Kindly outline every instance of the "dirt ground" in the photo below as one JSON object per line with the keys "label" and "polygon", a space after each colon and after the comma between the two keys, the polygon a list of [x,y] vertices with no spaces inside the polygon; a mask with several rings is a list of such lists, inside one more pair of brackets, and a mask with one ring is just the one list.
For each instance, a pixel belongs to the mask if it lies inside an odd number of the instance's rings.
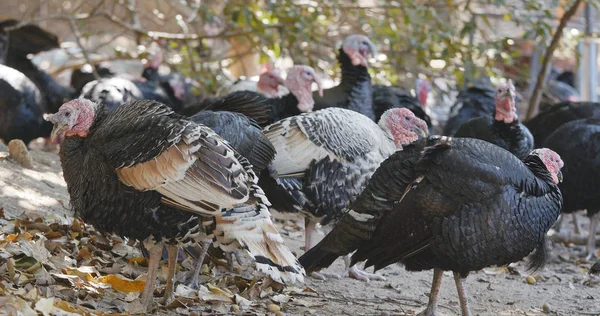
{"label": "dirt ground", "polygon": [[[104,259],[90,258],[82,254],[82,244],[86,239],[71,240],[69,235],[61,237],[77,245],[77,261],[73,261],[70,266],[63,266],[51,257],[49,263],[39,258],[34,252],[32,256],[43,263],[41,270],[53,277],[48,283],[22,281],[30,274],[39,276],[38,272],[31,272],[36,265],[21,269],[22,260],[18,259],[16,264],[5,256],[11,243],[16,244],[10,230],[19,226],[19,220],[39,218],[50,227],[55,223],[65,224],[72,237],[76,236],[69,209],[65,183],[62,178],[58,157],[52,153],[33,150],[34,170],[24,169],[12,160],[0,146],[0,205],[4,219],[0,219],[0,315],[4,306],[10,312],[19,310],[22,315],[71,315],[78,314],[127,313],[140,292],[121,294],[109,287],[93,288],[96,284],[80,275],[106,275],[112,273],[130,275],[132,279],[143,274],[145,268],[136,266],[132,268],[131,258],[139,256],[139,251],[129,243],[118,244],[121,252],[117,251],[116,241],[111,245],[110,256],[97,249],[91,253]],[[267,305],[275,303],[285,315],[415,315],[425,308],[431,283],[432,272],[410,273],[397,264],[378,271],[387,281],[372,281],[368,283],[346,278],[323,281],[308,277],[304,285],[285,290],[280,294],[264,292],[247,306],[244,301],[213,289],[211,299],[199,300],[200,294],[195,293],[189,298],[181,298],[178,305],[159,309],[156,313],[164,315],[185,314],[226,315],[235,301],[245,315],[267,315]],[[587,271],[592,264],[583,260],[583,247],[553,243],[551,257],[545,268],[533,274],[535,282],[528,282],[524,262],[515,263],[509,268],[491,268],[472,273],[466,281],[471,311],[476,315],[600,315],[600,278],[588,276]],[[452,274],[446,273],[442,284],[439,315],[458,315],[460,311]],[[302,255],[303,234],[301,229],[289,223],[279,226],[292,251]],[[74,265],[95,263],[99,270],[85,274]],[[339,259],[327,272],[343,273],[343,263]],[[24,234],[16,235],[27,239],[34,246],[39,235],[34,233],[28,237]],[[587,225],[587,217],[579,215],[583,228]],[[111,268],[99,267],[111,260],[115,261]],[[93,239],[101,238],[91,232],[85,232]],[[186,296],[184,287],[177,294]],[[46,238],[51,239],[53,235],[46,232]],[[223,300],[216,298],[218,294],[224,296]],[[46,256],[55,256],[56,248],[53,252]],[[52,244],[46,241],[46,249]],[[185,260],[182,266],[190,264]],[[86,299],[96,301],[90,304]]]}

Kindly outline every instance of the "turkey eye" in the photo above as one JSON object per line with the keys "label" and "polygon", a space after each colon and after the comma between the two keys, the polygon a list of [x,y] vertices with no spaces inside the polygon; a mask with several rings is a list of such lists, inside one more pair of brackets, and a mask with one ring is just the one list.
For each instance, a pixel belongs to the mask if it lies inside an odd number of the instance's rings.
{"label": "turkey eye", "polygon": [[70,117],[71,113],[72,112],[65,112],[65,116],[68,117]]}

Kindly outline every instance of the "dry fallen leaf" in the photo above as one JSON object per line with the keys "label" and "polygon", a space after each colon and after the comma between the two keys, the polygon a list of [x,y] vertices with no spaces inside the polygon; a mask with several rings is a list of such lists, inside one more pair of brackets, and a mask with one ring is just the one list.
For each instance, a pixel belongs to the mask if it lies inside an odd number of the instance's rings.
{"label": "dry fallen leaf", "polygon": [[53,315],[52,311],[54,307],[54,298],[41,298],[36,302],[35,306],[35,310],[39,311],[40,312],[45,316]]}
{"label": "dry fallen leaf", "polygon": [[114,289],[120,292],[126,293],[137,292],[141,292],[144,290],[145,282],[141,281],[136,281],[128,279],[118,277],[113,275],[105,276],[98,278],[94,281],[112,285],[113,290]]}

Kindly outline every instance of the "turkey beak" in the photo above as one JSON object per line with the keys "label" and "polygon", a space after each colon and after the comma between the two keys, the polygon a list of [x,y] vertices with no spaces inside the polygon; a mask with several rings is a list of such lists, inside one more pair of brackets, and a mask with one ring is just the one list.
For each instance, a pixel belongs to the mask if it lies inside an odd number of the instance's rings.
{"label": "turkey beak", "polygon": [[414,132],[421,137],[426,138],[427,136],[427,131],[426,131],[422,128],[419,126],[414,126]]}
{"label": "turkey beak", "polygon": [[557,173],[557,178],[559,183],[562,183],[563,179],[563,175],[561,171],[559,170]]}
{"label": "turkey beak", "polygon": [[372,56],[372,57],[376,57],[377,55],[377,49],[375,45],[375,44],[370,41],[367,41],[370,52]]}
{"label": "turkey beak", "polygon": [[54,114],[48,114],[44,116],[44,119],[54,124],[52,131],[50,136],[53,143],[59,143],[62,139],[64,131],[69,125],[69,123],[67,119],[63,116],[58,115],[58,113]]}

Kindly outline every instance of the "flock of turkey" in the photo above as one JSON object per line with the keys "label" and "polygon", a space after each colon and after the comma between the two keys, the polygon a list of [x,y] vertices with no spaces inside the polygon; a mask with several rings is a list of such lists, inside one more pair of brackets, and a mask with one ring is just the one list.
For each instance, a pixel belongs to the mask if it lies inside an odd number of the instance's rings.
{"label": "flock of turkey", "polygon": [[[515,88],[510,80],[495,88],[488,82],[471,84],[461,90],[442,136],[428,136],[431,123],[424,106],[430,84],[419,79],[415,99],[406,88],[372,85],[367,63],[376,46],[364,35],[349,35],[338,52],[342,81],[334,88],[322,90],[315,70],[305,65],[295,65],[284,80],[272,69],[266,69],[257,84],[222,91],[223,95],[189,103],[189,86],[176,74],[161,77],[157,71],[160,55],[146,63],[141,79],[129,79],[106,68],[99,68],[100,80],[83,71],[73,72],[72,87],[60,86],[26,57],[58,46],[57,37],[31,24],[6,32],[5,28],[19,23],[13,20],[0,23],[0,40],[6,43],[0,73],[0,137],[5,141],[46,137],[60,144],[60,158],[74,213],[100,231],[138,240],[149,253],[148,279],[141,299],[146,310],[152,307],[157,269],[165,246],[169,257],[169,277],[164,299],[171,300],[178,248],[200,248],[199,268],[210,245],[230,255],[246,254],[254,260],[257,270],[282,283],[302,282],[307,273],[324,278],[319,272],[339,257],[344,257],[348,276],[367,281],[381,276],[358,269],[357,262],[379,269],[400,261],[409,271],[434,270],[431,294],[425,315],[435,315],[442,271],[453,270],[463,315],[470,315],[463,281],[469,273],[493,265],[505,265],[530,255],[530,268],[541,268],[547,255],[546,234],[561,214],[586,209],[591,221],[587,260],[596,256],[595,239],[600,207],[600,124],[598,103],[566,102],[553,105],[523,125],[518,119]],[[270,216],[305,219],[305,253],[297,260],[277,230]],[[318,223],[330,232],[320,242],[314,239]],[[189,278],[189,286],[197,286],[199,267]],[[313,93],[312,82],[319,86]]]}

